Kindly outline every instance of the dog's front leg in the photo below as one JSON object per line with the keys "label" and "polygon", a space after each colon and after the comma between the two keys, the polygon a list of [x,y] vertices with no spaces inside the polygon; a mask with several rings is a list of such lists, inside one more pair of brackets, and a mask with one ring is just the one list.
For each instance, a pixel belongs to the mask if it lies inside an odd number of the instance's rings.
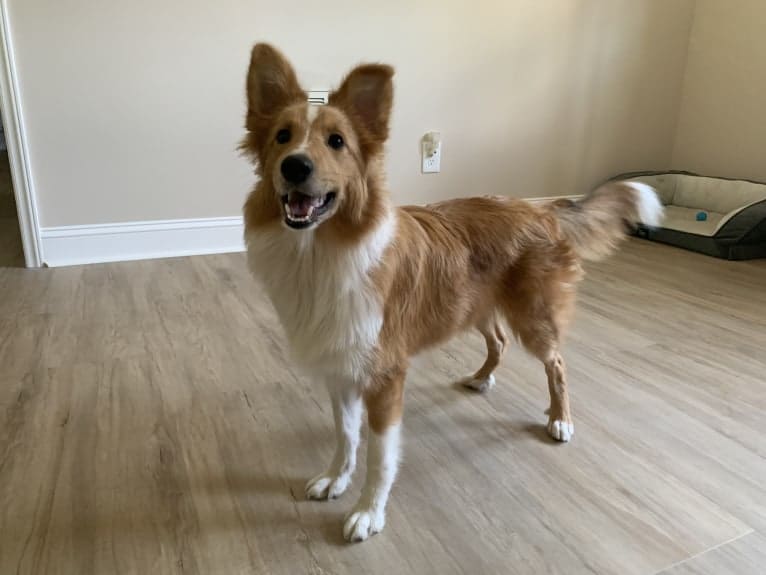
{"label": "dog's front leg", "polygon": [[306,486],[306,494],[309,499],[325,499],[338,497],[345,491],[349,484],[356,465],[356,455],[359,439],[362,405],[361,390],[355,382],[332,383],[328,382],[328,387],[332,400],[337,445],[335,455],[328,469],[308,482]]}
{"label": "dog's front leg", "polygon": [[367,460],[367,477],[360,499],[347,517],[344,526],[344,538],[349,541],[362,541],[382,530],[385,524],[385,509],[389,494],[397,472],[400,453],[400,435],[405,368],[396,368],[376,377],[365,391],[364,398],[368,413],[369,430]]}

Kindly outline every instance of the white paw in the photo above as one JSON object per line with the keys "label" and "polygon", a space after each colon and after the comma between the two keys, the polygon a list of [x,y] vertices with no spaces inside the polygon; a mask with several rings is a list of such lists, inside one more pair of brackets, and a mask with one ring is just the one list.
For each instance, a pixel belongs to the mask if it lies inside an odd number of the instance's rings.
{"label": "white paw", "polygon": [[315,477],[307,482],[305,490],[308,499],[320,500],[337,498],[345,491],[350,482],[350,474],[340,475],[334,475],[330,473],[324,473]]}
{"label": "white paw", "polygon": [[548,424],[548,432],[550,436],[559,441],[566,442],[570,441],[574,433],[574,428],[573,423],[556,419],[558,420],[550,420]]}
{"label": "white paw", "polygon": [[344,537],[348,542],[358,542],[366,540],[369,536],[373,535],[381,531],[385,524],[385,516],[383,511],[377,513],[368,508],[355,508],[346,518],[343,531]]}
{"label": "white paw", "polygon": [[491,374],[486,378],[478,379],[471,377],[466,378],[461,382],[463,386],[473,389],[481,393],[484,393],[490,390],[495,384],[495,378],[493,374]]}

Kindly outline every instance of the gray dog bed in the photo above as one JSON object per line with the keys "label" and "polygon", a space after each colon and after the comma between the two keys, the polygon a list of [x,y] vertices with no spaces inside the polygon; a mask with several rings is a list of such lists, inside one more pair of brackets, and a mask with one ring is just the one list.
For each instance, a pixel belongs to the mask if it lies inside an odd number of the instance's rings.
{"label": "gray dog bed", "polygon": [[[706,177],[687,172],[642,172],[623,174],[612,179],[639,181],[650,185],[656,189],[665,208],[665,214],[661,227],[652,228],[640,224],[635,232],[638,236],[729,260],[742,260],[766,257],[766,184],[751,181]],[[696,218],[701,211],[707,217],[701,221]]]}

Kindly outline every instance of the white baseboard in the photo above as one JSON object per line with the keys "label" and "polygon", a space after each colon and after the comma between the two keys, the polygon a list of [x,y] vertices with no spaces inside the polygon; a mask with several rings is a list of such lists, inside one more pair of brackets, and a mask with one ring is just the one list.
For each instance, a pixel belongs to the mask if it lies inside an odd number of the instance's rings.
{"label": "white baseboard", "polygon": [[[43,262],[51,267],[110,262],[197,255],[245,251],[243,236],[244,227],[242,216],[227,217],[154,221],[41,228]],[[556,197],[528,198],[531,203],[544,203],[561,198],[576,199],[582,196],[558,196]]]}
{"label": "white baseboard", "polygon": [[52,267],[96,263],[245,251],[243,232],[244,228],[242,216],[228,217],[175,220],[167,220],[43,228],[41,232],[44,263]]}

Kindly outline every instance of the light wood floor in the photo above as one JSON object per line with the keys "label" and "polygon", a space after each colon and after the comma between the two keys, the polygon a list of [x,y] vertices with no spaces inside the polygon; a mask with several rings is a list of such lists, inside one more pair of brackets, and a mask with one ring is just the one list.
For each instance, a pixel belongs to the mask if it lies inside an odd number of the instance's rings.
{"label": "light wood floor", "polygon": [[547,392],[543,367],[517,349],[508,354],[494,390],[484,397],[465,393],[449,383],[477,368],[483,358],[483,343],[470,335],[417,360],[408,380],[403,467],[393,492],[385,531],[364,544],[348,545],[342,541],[341,520],[358,494],[365,466],[358,470],[354,489],[333,503],[304,501],[302,484],[331,458],[333,433],[326,393],[290,368],[274,313],[248,276],[242,254],[43,270],[0,269],[0,574],[180,573],[269,574],[417,573],[745,575],[766,573],[766,261],[731,263],[634,240],[613,260],[589,267],[576,323],[566,346],[576,430],[572,444],[556,445],[544,433]]}

